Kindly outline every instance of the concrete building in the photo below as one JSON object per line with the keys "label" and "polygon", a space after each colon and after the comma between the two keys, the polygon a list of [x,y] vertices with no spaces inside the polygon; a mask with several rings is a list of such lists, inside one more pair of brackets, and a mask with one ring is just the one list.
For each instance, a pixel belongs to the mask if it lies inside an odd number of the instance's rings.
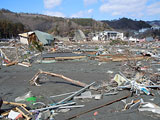
{"label": "concrete building", "polygon": [[130,42],[137,43],[141,41],[137,38],[130,37],[128,40],[128,42]]}
{"label": "concrete building", "polygon": [[95,33],[93,37],[92,38],[93,41],[99,41],[97,40],[102,41],[114,40],[119,39],[124,40],[124,37],[123,33],[122,33],[115,31],[105,31],[101,32]]}

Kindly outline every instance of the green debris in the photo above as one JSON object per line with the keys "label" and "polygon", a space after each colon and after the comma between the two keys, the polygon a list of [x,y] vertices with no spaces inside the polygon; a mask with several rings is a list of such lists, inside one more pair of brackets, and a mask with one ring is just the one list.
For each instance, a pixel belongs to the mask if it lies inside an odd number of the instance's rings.
{"label": "green debris", "polygon": [[35,101],[36,103],[37,98],[35,97],[28,97],[30,98],[26,98],[26,101],[34,103]]}

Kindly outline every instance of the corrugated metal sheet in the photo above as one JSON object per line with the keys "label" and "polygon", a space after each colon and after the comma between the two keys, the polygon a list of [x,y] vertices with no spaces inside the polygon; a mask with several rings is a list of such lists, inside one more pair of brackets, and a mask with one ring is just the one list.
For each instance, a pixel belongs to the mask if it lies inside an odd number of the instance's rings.
{"label": "corrugated metal sheet", "polygon": [[41,42],[45,45],[48,44],[50,44],[52,40],[53,41],[54,40],[53,36],[47,33],[39,31],[35,30],[37,31],[33,31]]}

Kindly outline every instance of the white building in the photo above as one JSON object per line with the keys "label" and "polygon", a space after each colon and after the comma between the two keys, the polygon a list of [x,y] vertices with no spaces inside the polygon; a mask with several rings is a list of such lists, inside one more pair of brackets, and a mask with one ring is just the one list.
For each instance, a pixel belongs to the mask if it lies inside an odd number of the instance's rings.
{"label": "white building", "polygon": [[98,40],[102,41],[113,40],[119,39],[124,40],[124,36],[123,33],[122,33],[115,31],[104,31],[102,32],[96,33],[95,36],[92,37],[92,40],[95,41],[96,40],[97,41]]}
{"label": "white building", "polygon": [[135,43],[140,42],[140,40],[136,38],[131,37],[127,40],[130,42],[134,42]]}

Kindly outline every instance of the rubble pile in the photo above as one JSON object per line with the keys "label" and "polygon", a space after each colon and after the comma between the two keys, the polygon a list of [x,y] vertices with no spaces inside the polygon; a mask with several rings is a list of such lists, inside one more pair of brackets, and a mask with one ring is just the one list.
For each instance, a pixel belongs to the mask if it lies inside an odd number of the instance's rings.
{"label": "rubble pile", "polygon": [[[28,80],[24,79],[24,82],[27,82],[27,88],[28,92],[16,97],[14,95],[14,100],[7,101],[7,98],[0,97],[0,118],[7,119],[24,119],[28,120],[32,119],[39,120],[51,120],[58,119],[56,120],[64,119],[68,120],[73,119],[101,119],[110,114],[115,112],[115,114],[122,114],[130,110],[136,110],[140,113],[146,111],[156,114],[151,116],[159,119],[160,109],[160,105],[157,99],[159,99],[160,77],[160,58],[159,49],[155,50],[155,43],[153,44],[143,45],[144,48],[152,46],[154,49],[147,50],[136,48],[137,46],[132,47],[127,46],[123,46],[93,45],[72,45],[55,48],[48,48],[42,52],[38,51],[32,50],[25,46],[20,44],[14,43],[15,44],[0,47],[0,55],[1,69],[9,70],[11,65],[15,65],[12,67],[15,69],[19,66],[23,67],[28,72],[36,71],[37,73],[27,78]],[[90,65],[90,67],[95,67],[89,72],[79,67],[75,68],[84,73],[84,77],[83,75],[77,80],[71,78],[77,78],[72,73],[77,71],[75,70],[67,69],[66,73],[63,69],[60,75],[51,70],[44,71],[45,66],[49,66],[62,63],[71,64],[79,64],[76,62],[83,62]],[[98,80],[90,82],[84,82],[85,75],[93,72],[101,66],[104,70],[103,64],[109,65],[110,64],[115,64],[117,68],[105,71],[105,74],[110,75],[109,80],[104,81]],[[58,88],[65,89],[60,84],[67,84],[69,88],[75,87],[77,91],[63,91],[63,93],[50,96],[46,91],[45,96],[34,95],[30,89],[34,90],[39,89],[49,89],[45,83],[56,84],[55,93],[59,91]],[[66,76],[67,72],[71,72],[73,76]],[[106,108],[108,112],[105,113],[102,109]],[[37,69],[38,65],[43,67]],[[64,81],[54,81],[61,79]],[[8,109],[4,109],[4,105]],[[14,84],[21,85],[15,82]],[[1,79],[4,76],[0,76]],[[39,94],[43,94],[40,91]],[[117,105],[121,107],[113,106]]]}

